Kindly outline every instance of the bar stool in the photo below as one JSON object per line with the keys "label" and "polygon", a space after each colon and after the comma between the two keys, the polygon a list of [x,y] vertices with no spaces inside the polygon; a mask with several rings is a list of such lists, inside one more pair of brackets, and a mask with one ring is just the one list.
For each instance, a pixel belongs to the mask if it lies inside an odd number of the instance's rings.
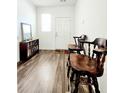
{"label": "bar stool", "polygon": [[[85,41],[87,38],[87,36],[83,34],[84,35],[78,36],[80,37],[76,36],[73,36],[75,44],[68,44],[68,52],[69,52],[67,66],[68,67],[67,74],[68,79],[69,77],[69,73],[71,68],[70,63],[70,54],[72,53],[76,53],[81,54],[81,52],[82,50],[85,55],[85,50],[82,44],[80,44],[79,39],[82,39],[80,40]],[[81,46],[82,46],[82,47],[81,48]]]}
{"label": "bar stool", "polygon": [[[97,77],[101,77],[103,75],[104,69],[104,64],[107,53],[107,40],[103,38],[97,38],[92,42],[84,41],[80,39],[79,40],[80,43],[84,45],[85,44],[87,44],[87,53],[86,55],[78,54],[70,54],[70,65],[73,70],[72,71],[71,77],[70,78],[70,82],[72,82],[74,77],[74,75],[76,75],[75,84],[75,88],[73,92],[71,93],[78,93],[78,86],[80,82],[80,77],[83,76],[87,76],[88,80],[88,82],[94,86],[95,88],[95,93],[100,93],[99,87],[97,79]],[[90,91],[92,87],[90,85],[89,89],[90,93],[93,93]],[[91,44],[93,47],[92,52],[91,49]]]}

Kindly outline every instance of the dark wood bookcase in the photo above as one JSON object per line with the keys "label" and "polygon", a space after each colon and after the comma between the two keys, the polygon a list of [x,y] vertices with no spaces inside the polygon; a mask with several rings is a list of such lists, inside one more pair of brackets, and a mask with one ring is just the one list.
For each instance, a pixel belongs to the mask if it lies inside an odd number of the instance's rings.
{"label": "dark wood bookcase", "polygon": [[35,40],[26,41],[20,42],[20,61],[26,61],[36,54],[38,51],[39,53],[39,39],[35,39]]}

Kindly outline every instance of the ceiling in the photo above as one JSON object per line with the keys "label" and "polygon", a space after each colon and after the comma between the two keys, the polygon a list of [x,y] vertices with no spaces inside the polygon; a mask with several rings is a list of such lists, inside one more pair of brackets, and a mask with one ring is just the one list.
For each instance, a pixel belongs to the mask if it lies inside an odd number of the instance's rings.
{"label": "ceiling", "polygon": [[[31,1],[34,5],[39,6],[57,6],[70,5],[75,5],[75,4],[77,0],[28,0]],[[64,1],[65,1],[65,2],[64,3]]]}

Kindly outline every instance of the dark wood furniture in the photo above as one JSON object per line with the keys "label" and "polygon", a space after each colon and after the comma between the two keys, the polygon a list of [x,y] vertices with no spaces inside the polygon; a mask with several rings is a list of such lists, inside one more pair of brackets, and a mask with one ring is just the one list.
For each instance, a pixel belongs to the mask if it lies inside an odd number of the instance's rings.
{"label": "dark wood furniture", "polygon": [[79,39],[83,40],[84,42],[87,38],[87,36],[83,34],[84,35],[78,36],[73,36],[74,40],[75,43],[73,44],[68,44],[68,48],[69,52],[76,52],[80,53],[80,51],[83,51],[85,55],[85,51],[83,47],[81,47],[81,45],[79,41]]}
{"label": "dark wood furniture", "polygon": [[67,65],[68,66],[67,75],[68,79],[69,78],[70,68],[71,68],[70,63],[70,53],[79,53],[80,54],[82,50],[85,55],[85,51],[84,47],[80,47],[83,45],[81,43],[80,45],[79,39],[83,40],[84,42],[87,38],[87,36],[83,34],[84,35],[78,36],[73,36],[75,44],[68,44],[68,51],[69,53]]}
{"label": "dark wood furniture", "polygon": [[[80,77],[82,76],[86,76],[88,79],[89,86],[92,85],[90,84],[94,85],[95,89],[95,93],[100,93],[99,86],[98,87],[97,77],[99,77],[103,75],[104,69],[104,64],[107,53],[107,40],[102,38],[97,38],[92,42],[84,41],[80,39],[79,42],[84,45],[85,44],[87,44],[87,54],[85,55],[77,54],[73,54],[73,52],[70,56],[70,62],[72,70],[71,77],[70,76],[70,81],[72,82],[74,78],[74,74],[76,76],[75,83],[75,88],[73,92],[74,93],[78,93],[78,86],[80,82]],[[94,48],[93,49],[92,51],[91,48],[92,44]],[[91,88],[90,86],[89,88],[89,90],[91,90],[90,87]],[[89,92],[92,93],[92,91]]]}
{"label": "dark wood furniture", "polygon": [[39,39],[35,39],[35,40],[26,41],[20,42],[20,61],[26,61],[34,55],[39,51]]}

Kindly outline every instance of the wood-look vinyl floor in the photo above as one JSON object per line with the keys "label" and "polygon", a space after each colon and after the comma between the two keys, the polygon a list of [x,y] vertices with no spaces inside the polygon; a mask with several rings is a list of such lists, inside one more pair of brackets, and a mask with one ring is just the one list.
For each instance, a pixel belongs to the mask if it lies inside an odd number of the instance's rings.
{"label": "wood-look vinyl floor", "polygon": [[18,93],[66,93],[67,91],[67,86],[68,80],[66,76],[66,70],[67,54],[62,53],[64,52],[48,51],[41,51],[32,58],[23,64],[19,65],[17,69],[17,75],[18,83],[17,85],[18,89]]}

